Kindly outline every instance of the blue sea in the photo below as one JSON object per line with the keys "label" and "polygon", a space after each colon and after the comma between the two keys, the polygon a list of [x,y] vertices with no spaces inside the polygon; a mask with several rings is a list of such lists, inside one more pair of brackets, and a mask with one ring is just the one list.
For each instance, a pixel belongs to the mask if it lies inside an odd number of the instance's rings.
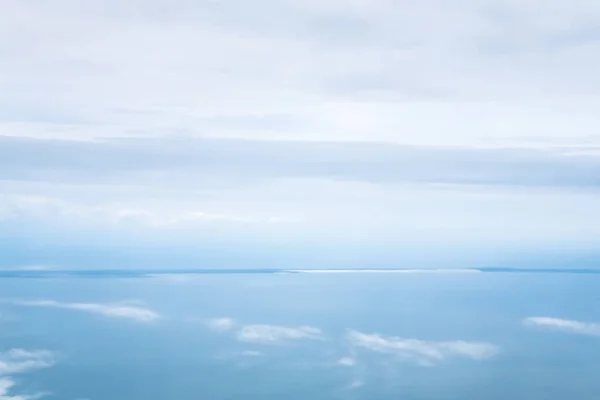
{"label": "blue sea", "polygon": [[597,400],[600,391],[600,275],[591,270],[530,270],[486,269],[479,270],[383,271],[289,271],[277,270],[207,271],[1,271],[0,276],[0,400],[19,400],[42,397],[51,400],[275,399],[482,399],[499,400],[564,399]]}

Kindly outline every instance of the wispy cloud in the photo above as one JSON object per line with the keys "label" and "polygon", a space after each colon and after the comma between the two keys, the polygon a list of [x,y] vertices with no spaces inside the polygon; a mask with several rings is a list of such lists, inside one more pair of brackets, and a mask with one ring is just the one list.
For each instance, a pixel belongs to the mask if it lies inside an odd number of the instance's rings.
{"label": "wispy cloud", "polygon": [[207,323],[210,328],[211,329],[215,331],[222,332],[228,331],[234,328],[235,326],[235,322],[233,319],[229,318],[216,318],[208,321]]}
{"label": "wispy cloud", "polygon": [[322,331],[318,328],[307,326],[298,326],[294,327],[265,324],[240,324],[230,318],[216,318],[208,321],[207,325],[211,329],[218,332],[224,332],[235,331],[235,337],[238,341],[245,342],[266,344],[291,341],[296,340],[318,340],[324,338]]}
{"label": "wispy cloud", "polygon": [[293,340],[301,340],[305,339],[314,340],[322,339],[323,335],[320,329],[308,326],[290,327],[271,325],[264,325],[247,325],[242,327],[239,331],[236,336],[238,340],[246,342],[268,343],[283,342]]}
{"label": "wispy cloud", "polygon": [[585,335],[600,336],[600,323],[581,322],[581,321],[563,319],[547,317],[528,317],[523,320],[525,326],[536,327],[569,333]]}
{"label": "wispy cloud", "polygon": [[7,375],[25,373],[35,370],[50,367],[55,364],[55,356],[52,352],[44,350],[35,350],[13,349],[0,354],[0,376]]}
{"label": "wispy cloud", "polygon": [[365,382],[361,379],[357,379],[353,381],[347,386],[347,389],[357,389],[363,386],[364,386]]}
{"label": "wispy cloud", "polygon": [[248,357],[259,357],[263,355],[263,353],[259,351],[253,350],[245,350],[240,353],[241,356]]}
{"label": "wispy cloud", "polygon": [[224,223],[237,224],[272,224],[282,222],[280,218],[274,216],[259,218],[253,218],[241,215],[207,212],[195,209],[181,210],[175,210],[164,208],[155,208],[128,206],[100,205],[83,204],[49,196],[17,196],[7,198],[0,202],[0,220],[23,219],[46,222],[59,219],[66,219],[85,222],[89,224],[98,223],[116,225],[123,225],[140,224],[148,227],[159,228],[167,228],[181,226],[192,226],[206,224]]}
{"label": "wispy cloud", "polygon": [[355,365],[356,364],[356,360],[352,357],[342,357],[335,363],[340,366],[350,367]]}
{"label": "wispy cloud", "polygon": [[13,389],[16,385],[16,382],[12,378],[8,377],[0,377],[0,400],[35,400],[45,396],[45,393],[38,393],[31,395],[26,395],[22,394],[16,395],[12,394]]}
{"label": "wispy cloud", "polygon": [[54,365],[56,361],[55,353],[45,350],[34,350],[12,349],[8,351],[0,354],[0,400],[33,400],[38,399],[46,395],[46,393],[22,394],[13,394],[13,390],[16,385],[12,375],[28,373],[36,370],[50,367]]}
{"label": "wispy cloud", "polygon": [[12,302],[14,304],[29,307],[40,307],[66,309],[79,311],[106,316],[107,317],[122,318],[145,322],[152,322],[160,317],[158,313],[150,309],[136,306],[116,304],[88,303],[78,303],[60,302],[53,300],[42,300],[24,301],[21,300]]}
{"label": "wispy cloud", "polygon": [[395,337],[387,337],[376,334],[367,334],[352,330],[348,330],[347,339],[351,345],[381,353],[389,354],[397,356],[424,366],[431,366],[448,359],[457,357],[468,358],[476,360],[482,360],[492,357],[498,353],[498,347],[489,343],[479,342],[455,341],[430,341],[415,339],[407,339]]}

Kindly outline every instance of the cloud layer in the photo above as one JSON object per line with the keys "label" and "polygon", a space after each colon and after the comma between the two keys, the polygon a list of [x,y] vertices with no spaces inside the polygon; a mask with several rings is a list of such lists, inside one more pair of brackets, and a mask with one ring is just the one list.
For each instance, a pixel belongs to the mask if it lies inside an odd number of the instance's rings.
{"label": "cloud layer", "polygon": [[[230,241],[259,237],[270,245],[283,236],[318,243],[347,242],[360,231],[375,245],[394,235],[392,242],[417,236],[419,242],[446,241],[462,233],[467,244],[487,233],[486,242],[512,241],[547,245],[550,241],[597,242],[600,217],[597,212],[599,163],[600,81],[595,67],[600,61],[596,27],[600,22],[600,7],[588,0],[565,2],[477,0],[416,2],[381,0],[286,0],[228,1],[150,0],[133,3],[114,0],[83,3],[66,0],[52,1],[52,6],[29,0],[5,0],[0,3],[0,35],[11,40],[3,42],[0,77],[0,220],[6,222],[5,235],[18,241],[46,234],[53,255],[79,240],[92,245],[116,232],[127,238],[146,235],[174,250],[183,240],[198,245],[217,235]],[[177,226],[183,233],[166,238],[162,228]],[[435,185],[452,186],[451,193],[428,193]],[[105,258],[117,252],[113,248],[82,259]],[[188,229],[206,228],[203,236]],[[17,260],[22,252],[19,248],[10,254]],[[21,240],[24,223],[29,235]],[[551,193],[534,193],[544,187]]]}
{"label": "cloud layer", "polygon": [[4,54],[2,91],[2,130],[16,136],[84,138],[176,134],[228,137],[296,138],[340,140],[372,138],[381,141],[460,144],[571,141],[577,143],[595,136],[598,82],[593,66],[598,60],[595,28],[600,20],[598,5],[586,0],[570,2],[465,1],[450,4],[441,0],[419,4],[403,1],[335,1],[261,0],[249,5],[242,2],[202,2],[151,0],[133,6],[112,0],[96,5],[74,5],[70,0],[55,1],[51,7],[27,1],[3,1],[0,11],[3,36],[12,38]]}
{"label": "cloud layer", "polygon": [[600,147],[573,146],[552,148],[411,146],[367,141],[361,143],[239,140],[225,140],[194,138],[180,139],[162,138],[160,148],[152,139],[111,139],[92,142],[75,142],[67,140],[36,140],[0,136],[0,179],[82,183],[88,181],[108,183],[143,183],[163,186],[168,183],[161,178],[166,173],[178,179],[170,181],[187,184],[191,178],[210,184],[216,180],[223,185],[291,178],[311,178],[383,183],[419,182],[424,183],[513,185],[564,187],[600,187]]}

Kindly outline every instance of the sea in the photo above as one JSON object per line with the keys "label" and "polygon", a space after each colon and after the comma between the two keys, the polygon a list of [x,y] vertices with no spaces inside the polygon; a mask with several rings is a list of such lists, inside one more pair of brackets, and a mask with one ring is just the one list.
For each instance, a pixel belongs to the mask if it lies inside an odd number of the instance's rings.
{"label": "sea", "polygon": [[172,270],[0,270],[0,400],[22,400],[44,398],[49,400],[292,399],[390,399],[597,400],[600,396],[600,270],[484,268],[480,269],[398,270]]}

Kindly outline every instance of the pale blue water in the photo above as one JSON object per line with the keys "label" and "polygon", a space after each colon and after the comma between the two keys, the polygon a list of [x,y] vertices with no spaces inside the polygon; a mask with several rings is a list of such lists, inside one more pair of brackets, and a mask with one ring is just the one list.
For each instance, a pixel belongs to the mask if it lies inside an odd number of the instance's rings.
{"label": "pale blue water", "polygon": [[[276,274],[257,271],[253,274],[160,275],[156,277],[77,277],[5,277],[0,279],[0,352],[15,348],[50,350],[54,355],[54,365],[21,373],[4,373],[17,383],[10,395],[50,392],[48,399],[66,400],[241,399],[556,399],[597,399],[600,392],[600,334],[589,324],[587,332],[530,327],[522,321],[529,317],[548,317],[592,323],[600,321],[600,274],[490,272],[486,273],[370,274]],[[453,341],[485,343],[496,348],[496,353],[478,357],[445,355],[426,366],[387,348],[383,352],[355,345],[348,340],[349,330],[389,337],[410,338],[435,343]],[[127,305],[154,311],[160,317],[149,322],[71,308],[26,306],[18,302],[48,299],[59,305],[83,303]],[[306,326],[321,329],[320,337],[249,341],[239,334],[246,327],[259,324],[292,328]],[[209,328],[210,319],[228,317],[234,322],[225,332]],[[352,359],[353,365],[340,365],[340,359]]]}

